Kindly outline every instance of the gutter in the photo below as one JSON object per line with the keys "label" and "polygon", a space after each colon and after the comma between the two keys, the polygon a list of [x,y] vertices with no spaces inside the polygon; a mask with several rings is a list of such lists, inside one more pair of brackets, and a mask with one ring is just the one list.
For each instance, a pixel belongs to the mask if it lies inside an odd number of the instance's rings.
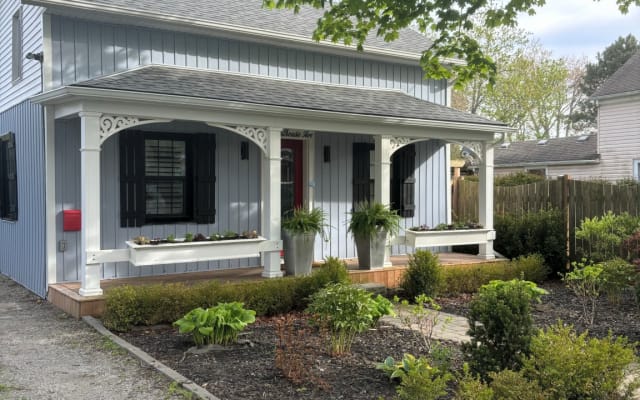
{"label": "gutter", "polygon": [[597,101],[606,100],[621,97],[625,97],[629,96],[640,95],[640,90],[635,90],[633,91],[625,92],[610,94],[609,95],[595,96],[590,97],[590,99]]}
{"label": "gutter", "polygon": [[[310,38],[273,31],[217,22],[206,21],[201,19],[189,18],[145,11],[141,11],[117,6],[99,5],[81,1],[55,0],[23,0],[22,3],[43,7],[59,7],[65,9],[78,10],[82,12],[93,12],[101,14],[109,14],[119,16],[128,16],[138,19],[152,20],[165,23],[169,23],[190,28],[203,28],[213,31],[230,33],[263,40],[269,38],[277,41],[300,45],[310,45],[320,46],[331,49],[347,50],[365,55],[389,57],[412,61],[420,61],[422,53],[415,53],[397,50],[389,50],[373,47],[369,47],[365,52],[358,52],[356,46],[349,46],[329,41],[317,42]],[[459,65],[467,64],[463,60],[452,58],[441,59],[444,64]]]}
{"label": "gutter", "polygon": [[397,125],[416,127],[452,129],[478,131],[490,133],[505,133],[514,132],[513,128],[503,125],[497,125],[411,118],[348,113],[332,111],[303,109],[291,107],[269,105],[183,96],[118,90],[66,86],[32,97],[31,101],[35,103],[50,104],[62,103],[75,97],[81,97],[95,99],[100,99],[100,101],[111,100],[168,104],[212,108],[223,111],[240,111],[258,114],[292,117],[298,117],[310,119],[337,120],[370,124]]}

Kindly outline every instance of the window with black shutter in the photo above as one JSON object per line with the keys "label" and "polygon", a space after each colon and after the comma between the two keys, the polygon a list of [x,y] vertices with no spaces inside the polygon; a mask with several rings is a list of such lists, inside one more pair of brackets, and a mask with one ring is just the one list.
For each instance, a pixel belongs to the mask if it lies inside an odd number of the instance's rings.
{"label": "window with black shutter", "polygon": [[15,221],[18,219],[18,203],[17,184],[16,153],[15,136],[12,132],[0,136],[0,219]]}
{"label": "window with black shutter", "polygon": [[416,154],[414,145],[410,144],[400,149],[392,155],[391,166],[391,208],[397,211],[400,216],[405,217],[413,217],[415,212],[415,178],[414,174],[415,170],[415,158]]}
{"label": "window with black shutter", "polygon": [[141,226],[147,224],[181,222],[213,223],[215,219],[215,136],[211,134],[174,134],[127,131],[120,135],[121,224],[122,227]]}
{"label": "window with black shutter", "polygon": [[374,181],[371,177],[371,152],[374,148],[373,143],[353,143],[353,193],[352,197],[353,203],[353,209],[358,203],[367,202],[373,201]]}

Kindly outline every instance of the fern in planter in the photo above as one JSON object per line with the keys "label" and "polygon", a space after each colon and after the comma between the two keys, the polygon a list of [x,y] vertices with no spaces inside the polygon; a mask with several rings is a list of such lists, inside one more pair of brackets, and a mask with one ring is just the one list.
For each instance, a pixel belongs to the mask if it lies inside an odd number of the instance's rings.
{"label": "fern in planter", "polygon": [[351,219],[347,230],[355,236],[360,237],[375,237],[381,231],[385,231],[391,235],[397,234],[400,228],[400,217],[396,211],[392,210],[387,206],[377,202],[363,202],[356,205],[355,209],[351,214]]}
{"label": "fern in planter", "polygon": [[282,222],[285,267],[288,275],[307,275],[311,273],[315,237],[318,233],[324,238],[324,229],[326,225],[324,212],[320,208],[309,209],[299,207],[294,209]]}
{"label": "fern in planter", "polygon": [[282,228],[286,231],[292,234],[319,234],[324,238],[324,228],[327,226],[325,222],[325,215],[323,209],[316,208],[309,210],[301,207],[297,207],[282,221]]}

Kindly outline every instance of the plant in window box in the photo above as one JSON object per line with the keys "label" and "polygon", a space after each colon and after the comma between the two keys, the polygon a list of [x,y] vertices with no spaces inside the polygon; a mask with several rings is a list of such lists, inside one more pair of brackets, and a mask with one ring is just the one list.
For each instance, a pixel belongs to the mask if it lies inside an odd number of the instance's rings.
{"label": "plant in window box", "polygon": [[149,239],[143,236],[138,236],[134,238],[133,237],[133,242],[138,245],[147,245],[150,243]]}
{"label": "plant in window box", "polygon": [[167,236],[166,241],[168,243],[174,243],[176,242],[175,237],[176,236],[172,235],[173,234]]}
{"label": "plant in window box", "polygon": [[317,234],[321,235],[324,239],[324,229],[326,225],[324,212],[320,208],[308,209],[299,207],[288,213],[282,223],[283,237],[284,261],[287,274],[292,275],[307,275],[311,273],[313,257],[315,238]]}
{"label": "plant in window box", "polygon": [[194,236],[193,241],[196,242],[207,241],[207,237],[200,233],[199,233]]}
{"label": "plant in window box", "polygon": [[400,226],[400,217],[395,211],[380,203],[374,202],[365,202],[356,205],[355,209],[351,214],[351,219],[347,230],[352,233],[355,240],[359,262],[359,267],[363,269],[380,268],[384,266],[385,250],[388,237],[398,234]]}
{"label": "plant in window box", "polygon": [[239,237],[238,233],[228,230],[230,231],[225,231],[223,234],[223,240],[234,240],[239,238]]}
{"label": "plant in window box", "polygon": [[185,235],[184,242],[192,242],[194,238],[193,234],[191,233],[186,233]]}

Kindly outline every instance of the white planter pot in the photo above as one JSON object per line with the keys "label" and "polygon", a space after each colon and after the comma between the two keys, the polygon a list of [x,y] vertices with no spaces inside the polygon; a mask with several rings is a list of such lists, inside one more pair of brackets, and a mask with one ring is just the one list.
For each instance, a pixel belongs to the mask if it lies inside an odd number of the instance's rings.
{"label": "white planter pot", "polygon": [[315,233],[303,234],[290,234],[284,230],[283,233],[284,262],[287,275],[292,275],[296,276],[301,275],[308,275],[311,273],[314,251]]}
{"label": "white planter pot", "polygon": [[405,230],[405,245],[416,248],[423,247],[433,247],[459,245],[482,244],[495,239],[495,231],[491,229],[469,229],[465,230],[453,230],[431,231],[419,231]]}

